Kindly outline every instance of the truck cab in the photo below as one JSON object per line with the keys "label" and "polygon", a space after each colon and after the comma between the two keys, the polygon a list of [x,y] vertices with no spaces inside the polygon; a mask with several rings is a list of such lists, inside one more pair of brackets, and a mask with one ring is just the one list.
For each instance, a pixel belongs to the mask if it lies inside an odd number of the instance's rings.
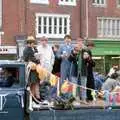
{"label": "truck cab", "polygon": [[25,87],[25,64],[18,61],[10,60],[0,60],[0,120],[24,120],[24,103]]}

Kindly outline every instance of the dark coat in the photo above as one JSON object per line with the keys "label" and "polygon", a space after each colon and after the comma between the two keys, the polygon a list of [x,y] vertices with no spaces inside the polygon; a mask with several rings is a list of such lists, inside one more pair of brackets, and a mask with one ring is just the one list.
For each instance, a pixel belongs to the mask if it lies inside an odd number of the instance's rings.
{"label": "dark coat", "polygon": [[[95,89],[95,86],[93,72],[93,67],[95,67],[95,62],[91,59],[89,60],[87,60],[87,87],[93,89]],[[87,90],[87,99],[89,100],[93,100],[91,93],[91,90]]]}
{"label": "dark coat", "polygon": [[35,58],[34,54],[38,51],[37,50],[36,48],[32,49],[32,48],[27,46],[24,50],[23,53],[23,59],[26,63],[27,62],[31,61],[36,63],[40,62]]}
{"label": "dark coat", "polygon": [[52,72],[53,74],[60,73],[61,60],[61,59],[57,57],[57,55],[55,54],[58,54],[54,52],[55,58],[55,62],[54,63]]}
{"label": "dark coat", "polygon": [[82,49],[81,52],[81,76],[87,76],[88,72],[88,70],[86,69],[88,69],[87,65],[89,61],[88,60],[83,58],[84,51],[85,52],[87,52],[90,56],[91,59],[92,55],[92,54],[90,50],[88,49]]}
{"label": "dark coat", "polygon": [[70,74],[72,76],[77,77],[77,69],[78,71],[77,64],[77,54],[74,54],[73,50],[72,49],[70,56],[69,55],[68,59],[71,63],[71,67]]}

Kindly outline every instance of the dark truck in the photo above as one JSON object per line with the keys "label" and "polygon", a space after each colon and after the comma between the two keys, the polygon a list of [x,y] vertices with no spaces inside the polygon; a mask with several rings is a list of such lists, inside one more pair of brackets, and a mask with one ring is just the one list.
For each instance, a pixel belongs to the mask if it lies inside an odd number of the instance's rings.
{"label": "dark truck", "polygon": [[[114,106],[106,108],[102,106],[83,106],[80,103],[80,106],[77,106],[72,109],[63,109],[57,108],[48,102],[42,102],[35,100],[35,99],[30,90],[29,84],[28,80],[30,76],[29,77],[30,70],[26,68],[28,68],[25,63],[17,61],[4,60],[0,60],[0,120],[91,120],[102,120],[100,119],[107,120],[120,120],[120,114],[119,116],[120,110],[119,105],[118,107]],[[10,76],[10,78],[11,82],[6,81],[6,76]],[[7,72],[7,74],[6,74],[6,70]],[[11,76],[12,74],[12,78]]]}
{"label": "dark truck", "polygon": [[[25,84],[25,64],[17,61],[4,60],[0,60],[0,120],[24,120],[24,106]],[[9,77],[8,79],[6,78]]]}

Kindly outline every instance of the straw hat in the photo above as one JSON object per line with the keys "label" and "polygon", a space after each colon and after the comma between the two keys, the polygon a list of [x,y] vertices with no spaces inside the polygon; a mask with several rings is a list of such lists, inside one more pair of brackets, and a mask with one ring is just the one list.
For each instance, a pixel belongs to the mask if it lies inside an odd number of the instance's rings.
{"label": "straw hat", "polygon": [[27,41],[31,41],[35,42],[35,38],[32,36],[28,36],[27,39]]}

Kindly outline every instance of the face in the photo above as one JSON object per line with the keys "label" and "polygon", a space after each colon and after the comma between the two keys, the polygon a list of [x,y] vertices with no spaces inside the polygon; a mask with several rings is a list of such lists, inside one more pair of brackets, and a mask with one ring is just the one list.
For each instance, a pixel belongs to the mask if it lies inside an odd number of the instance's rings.
{"label": "face", "polygon": [[64,42],[68,44],[71,43],[71,39],[67,37],[66,37],[64,41],[66,41]]}
{"label": "face", "polygon": [[74,48],[74,51],[77,55],[81,49],[79,45],[77,43]]}
{"label": "face", "polygon": [[58,50],[59,49],[55,46],[54,45],[53,49],[56,53]]}
{"label": "face", "polygon": [[81,49],[83,46],[83,40],[80,38],[78,38],[77,41],[77,43]]}
{"label": "face", "polygon": [[46,38],[42,38],[41,41],[42,46],[46,47],[48,42],[48,39]]}
{"label": "face", "polygon": [[35,42],[31,43],[31,47],[34,47],[35,43],[33,43]]}
{"label": "face", "polygon": [[89,54],[86,52],[84,52],[83,57],[85,59],[89,58]]}

